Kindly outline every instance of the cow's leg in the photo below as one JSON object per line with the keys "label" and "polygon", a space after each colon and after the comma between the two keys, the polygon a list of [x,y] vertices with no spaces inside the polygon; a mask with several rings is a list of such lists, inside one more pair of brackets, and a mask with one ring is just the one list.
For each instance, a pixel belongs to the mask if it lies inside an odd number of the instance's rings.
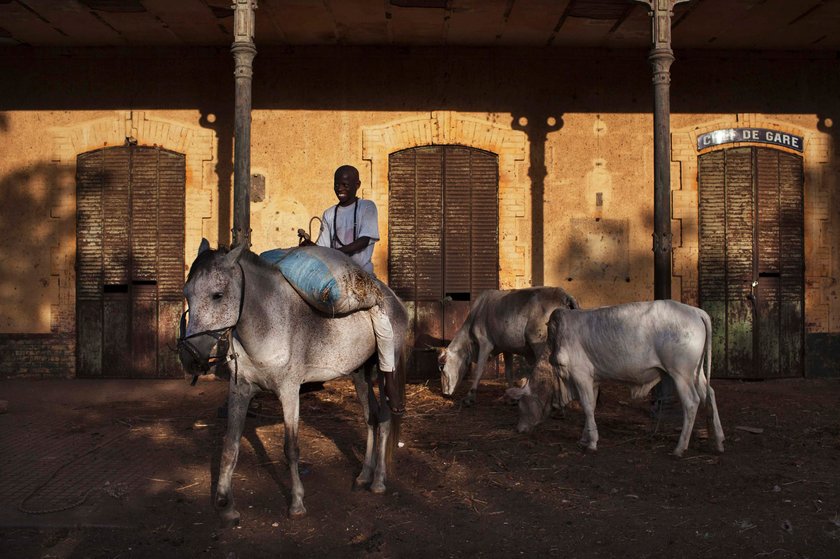
{"label": "cow's leg", "polygon": [[505,375],[507,386],[510,387],[514,385],[514,381],[513,377],[514,373],[513,368],[514,363],[513,356],[512,352],[503,352],[504,365],[505,369]]}
{"label": "cow's leg", "polygon": [[681,433],[676,447],[673,453],[676,457],[681,457],[688,446],[700,400],[699,396],[693,385],[686,380],[691,377],[678,373],[672,375],[669,371],[669,376],[672,378],[683,408],[683,424]]}
{"label": "cow's leg", "polygon": [[715,451],[723,454],[724,448],[723,444],[725,439],[717,409],[714,391],[709,383],[707,386],[707,395],[705,404],[707,416],[707,429],[710,436],[714,436]]}
{"label": "cow's leg", "polygon": [[[507,386],[510,387],[514,386],[513,354],[509,352],[503,352],[505,371],[505,375]],[[514,405],[518,405],[518,401],[505,395],[504,400],[509,404]]]}
{"label": "cow's leg", "polygon": [[298,439],[299,417],[299,385],[293,382],[288,382],[281,386],[279,397],[281,402],[284,419],[284,452],[290,471],[292,486],[291,494],[292,500],[289,509],[290,517],[298,517],[305,514],[306,510],[303,504],[304,489],[299,474],[299,452]]}
{"label": "cow's leg", "polygon": [[357,371],[352,375],[357,395],[361,404],[367,427],[367,435],[366,448],[362,470],[355,480],[356,487],[362,487],[372,482],[375,466],[373,453],[374,449],[377,419],[378,403],[375,396],[369,370],[365,368]]}
{"label": "cow's leg", "polygon": [[232,490],[232,477],[238,458],[241,437],[243,432],[248,408],[251,400],[258,391],[257,387],[249,383],[241,382],[235,382],[231,377],[228,400],[228,407],[227,430],[224,438],[220,469],[215,498],[215,505],[221,517],[223,526],[228,527],[238,524],[240,515],[236,510]]}
{"label": "cow's leg", "polygon": [[463,403],[468,406],[473,405],[476,401],[477,388],[490,355],[492,348],[489,344],[479,343],[479,348],[474,375],[471,386],[466,397],[464,398]]}
{"label": "cow's leg", "polygon": [[581,377],[572,377],[578,393],[579,400],[585,416],[585,422],[581,438],[579,444],[590,451],[597,451],[598,434],[594,416],[595,404],[596,402],[595,389],[591,374],[585,374]]}

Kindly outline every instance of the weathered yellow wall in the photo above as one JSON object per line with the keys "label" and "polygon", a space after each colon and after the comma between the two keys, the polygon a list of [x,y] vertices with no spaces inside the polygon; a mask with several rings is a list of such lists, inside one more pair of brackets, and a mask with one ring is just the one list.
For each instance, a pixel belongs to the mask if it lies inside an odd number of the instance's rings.
{"label": "weathered yellow wall", "polygon": [[[536,176],[545,186],[544,283],[563,286],[587,307],[652,298],[653,268],[651,248],[653,183],[652,125],[649,70],[642,55],[637,61],[630,52],[587,62],[541,50],[525,53],[478,50],[456,55],[448,52],[298,50],[257,57],[252,128],[252,172],[266,177],[266,198],[251,205],[254,251],[297,243],[295,231],[334,202],[331,177],[336,166],[350,163],[361,169],[362,195],[378,202],[383,239],[374,255],[378,275],[387,275],[387,154],[398,149],[432,143],[464,144],[492,151],[500,155],[500,277],[504,288],[531,285],[531,184]],[[112,60],[105,54],[64,59],[52,55],[4,62],[0,70],[21,74],[22,89],[0,88],[0,296],[0,333],[44,333],[67,329],[73,320],[75,232],[75,156],[134,137],[141,145],[157,145],[187,154],[186,262],[191,263],[202,235],[215,244],[229,241],[232,171],[232,80],[227,53],[210,53],[175,60],[141,56],[131,64]],[[728,61],[677,61],[672,89],[674,275],[673,296],[696,304],[697,274],[697,134],[722,127],[755,126],[784,129],[805,136],[806,320],[808,332],[840,332],[840,308],[835,285],[840,275],[840,197],[837,192],[840,169],[836,128],[826,127],[826,118],[840,114],[837,61],[756,61],[738,58]],[[794,80],[787,93],[766,87],[770,70]],[[706,73],[720,72],[717,88],[731,88],[731,94],[708,92]],[[129,78],[115,81],[109,73],[125,65]],[[40,76],[60,77],[45,90]],[[544,164],[545,177],[533,174]]]}

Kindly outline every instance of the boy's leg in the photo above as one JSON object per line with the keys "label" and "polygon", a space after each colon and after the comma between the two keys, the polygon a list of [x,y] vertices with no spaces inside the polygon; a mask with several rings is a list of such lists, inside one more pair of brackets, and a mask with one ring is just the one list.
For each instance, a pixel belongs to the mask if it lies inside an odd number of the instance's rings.
{"label": "boy's leg", "polygon": [[389,406],[393,414],[402,414],[404,411],[400,395],[396,385],[395,372],[395,363],[394,336],[389,317],[381,306],[377,305],[369,309],[376,339],[379,364],[379,369],[383,379],[384,387]]}

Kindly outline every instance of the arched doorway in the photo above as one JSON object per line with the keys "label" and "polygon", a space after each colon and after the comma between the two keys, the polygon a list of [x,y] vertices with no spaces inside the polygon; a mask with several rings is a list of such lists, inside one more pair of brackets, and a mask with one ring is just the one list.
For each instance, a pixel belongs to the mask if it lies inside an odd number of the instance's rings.
{"label": "arched doorway", "polygon": [[803,166],[801,157],[775,149],[759,147],[737,147],[703,154],[699,159],[699,303],[713,318],[713,375],[721,377],[746,378],[792,377],[803,375],[804,317]]}
{"label": "arched doorway", "polygon": [[183,310],[185,185],[185,155],[155,147],[127,146],[100,149],[79,155],[77,159],[77,278],[76,282],[77,328],[77,373],[79,377],[153,378],[182,376],[183,372],[172,349],[179,317]]}
{"label": "arched doorway", "polygon": [[483,290],[499,288],[498,214],[498,159],[495,154],[478,149],[454,145],[439,145],[412,148],[389,154],[389,249],[388,260],[390,285],[408,306],[412,316],[414,356],[409,368],[413,375],[426,377],[437,372],[434,353],[429,347],[443,345],[452,339],[468,313],[471,304]]}

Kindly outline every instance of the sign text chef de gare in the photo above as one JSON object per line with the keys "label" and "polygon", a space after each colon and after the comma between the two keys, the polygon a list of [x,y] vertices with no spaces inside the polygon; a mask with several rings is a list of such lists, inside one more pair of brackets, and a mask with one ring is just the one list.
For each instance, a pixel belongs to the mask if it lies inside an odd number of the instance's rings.
{"label": "sign text chef de gare", "polygon": [[743,142],[751,142],[772,144],[802,152],[804,142],[802,137],[782,131],[759,128],[732,128],[717,130],[700,135],[697,139],[697,150],[728,143]]}

